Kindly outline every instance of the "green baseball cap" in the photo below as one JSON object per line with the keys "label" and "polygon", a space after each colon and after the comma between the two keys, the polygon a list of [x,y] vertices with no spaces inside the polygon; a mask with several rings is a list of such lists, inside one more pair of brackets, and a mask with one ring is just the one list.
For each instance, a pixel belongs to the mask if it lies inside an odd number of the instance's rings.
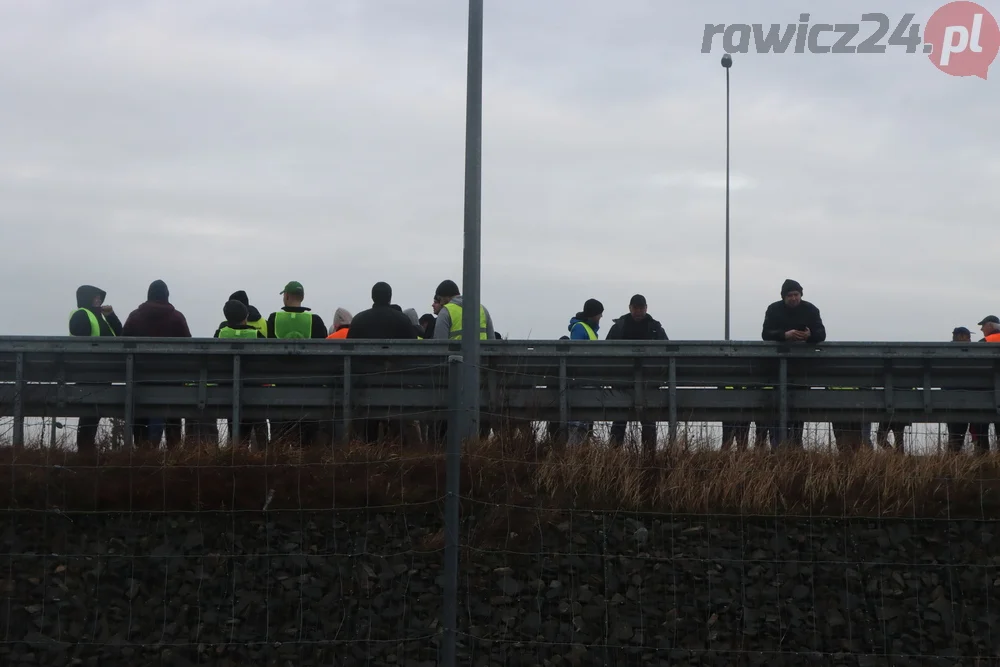
{"label": "green baseball cap", "polygon": [[297,281],[291,281],[286,284],[284,288],[280,294],[289,293],[293,294],[304,295],[304,289],[301,283]]}

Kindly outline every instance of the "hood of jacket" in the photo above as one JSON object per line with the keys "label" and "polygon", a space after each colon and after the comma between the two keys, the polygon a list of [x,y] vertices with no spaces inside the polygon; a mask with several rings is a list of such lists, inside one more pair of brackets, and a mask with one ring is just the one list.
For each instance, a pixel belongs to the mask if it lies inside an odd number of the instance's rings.
{"label": "hood of jacket", "polygon": [[106,292],[98,287],[87,285],[82,285],[76,290],[77,308],[93,308],[93,301],[96,296],[100,296],[102,303],[106,296]]}
{"label": "hood of jacket", "polygon": [[262,319],[262,315],[258,309],[254,306],[249,304],[249,300],[246,291],[239,290],[229,295],[229,300],[233,300],[241,302],[248,310],[248,322],[254,322]]}
{"label": "hood of jacket", "polygon": [[583,322],[590,326],[595,334],[600,330],[600,324],[594,324],[588,321],[583,312],[579,312],[569,320],[568,331],[572,332],[573,327],[579,322]]}
{"label": "hood of jacket", "polygon": [[419,327],[419,316],[417,312],[414,308],[406,308],[403,312],[408,318],[415,327]]}

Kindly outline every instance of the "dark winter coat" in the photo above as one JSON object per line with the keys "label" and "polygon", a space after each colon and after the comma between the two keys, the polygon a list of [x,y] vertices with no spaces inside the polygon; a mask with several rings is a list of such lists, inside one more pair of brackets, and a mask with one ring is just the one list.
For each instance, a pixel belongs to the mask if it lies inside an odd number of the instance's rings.
{"label": "dark winter coat", "polygon": [[812,333],[806,342],[810,344],[817,344],[826,340],[826,331],[818,307],[803,299],[797,307],[788,308],[782,300],[770,304],[766,311],[762,329],[762,341],[785,342],[785,332],[791,330],[804,331],[807,327]]}
{"label": "dark winter coat", "polygon": [[[102,317],[101,309],[93,307],[94,298],[99,295],[102,301],[107,296],[105,291],[90,285],[82,285],[76,290],[77,308],[82,308],[90,311],[97,316],[100,327],[100,337],[122,335],[122,324],[115,313]],[[89,317],[83,312],[76,310],[71,317],[69,324],[69,334],[73,336],[91,337],[91,326]]]}
{"label": "dark winter coat", "polygon": [[630,313],[626,314],[614,320],[614,324],[607,333],[606,340],[669,340],[661,324],[647,313],[641,320],[636,321]]}
{"label": "dark winter coat", "polygon": [[135,310],[130,313],[123,327],[122,335],[126,336],[147,337],[183,337],[190,338],[191,334],[185,316],[170,303],[161,301],[146,301]]}
{"label": "dark winter coat", "polygon": [[417,339],[417,332],[409,318],[402,312],[389,305],[374,305],[369,309],[361,312],[354,316],[346,339],[367,339],[374,340],[397,339]]}

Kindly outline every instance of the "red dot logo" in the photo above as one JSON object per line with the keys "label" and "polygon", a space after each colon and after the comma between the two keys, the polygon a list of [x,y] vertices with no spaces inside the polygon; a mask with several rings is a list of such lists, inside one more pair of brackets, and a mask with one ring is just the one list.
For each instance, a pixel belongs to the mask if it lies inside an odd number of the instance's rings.
{"label": "red dot logo", "polygon": [[985,80],[990,66],[1000,51],[1000,27],[990,12],[975,2],[959,0],[944,5],[935,11],[925,25],[923,40],[926,52],[930,47],[929,59],[938,69],[952,76],[977,76]]}

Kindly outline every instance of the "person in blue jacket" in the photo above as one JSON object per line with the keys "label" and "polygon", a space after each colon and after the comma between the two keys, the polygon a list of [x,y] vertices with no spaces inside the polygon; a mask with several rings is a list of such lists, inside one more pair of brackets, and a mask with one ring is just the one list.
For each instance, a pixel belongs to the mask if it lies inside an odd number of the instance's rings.
{"label": "person in blue jacket", "polygon": [[[594,341],[598,340],[599,323],[603,314],[604,308],[600,301],[591,298],[586,301],[582,311],[578,312],[570,321],[568,328],[570,335],[569,340],[581,340]],[[568,430],[567,437],[568,444],[573,445],[579,444],[593,435],[593,424],[589,422],[577,421],[568,421],[567,426]]]}
{"label": "person in blue jacket", "polygon": [[597,340],[597,333],[599,330],[599,324],[603,314],[604,308],[601,302],[595,299],[588,299],[584,305],[583,310],[570,319],[568,328],[571,340]]}

